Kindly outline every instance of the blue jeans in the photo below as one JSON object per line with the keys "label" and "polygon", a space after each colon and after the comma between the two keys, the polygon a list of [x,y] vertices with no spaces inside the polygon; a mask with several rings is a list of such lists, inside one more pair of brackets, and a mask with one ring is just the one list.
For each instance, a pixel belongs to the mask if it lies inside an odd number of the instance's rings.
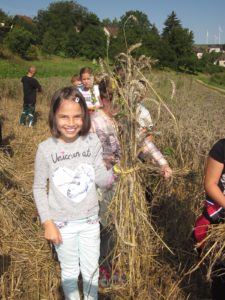
{"label": "blue jeans", "polygon": [[55,246],[60,264],[62,285],[65,297],[65,300],[78,300],[80,299],[77,281],[81,271],[83,282],[83,286],[84,300],[98,300],[98,287],[99,267],[98,263],[100,252],[100,230],[98,218],[99,217],[95,216],[90,218],[86,219],[69,222],[55,222],[62,236],[63,243]]}

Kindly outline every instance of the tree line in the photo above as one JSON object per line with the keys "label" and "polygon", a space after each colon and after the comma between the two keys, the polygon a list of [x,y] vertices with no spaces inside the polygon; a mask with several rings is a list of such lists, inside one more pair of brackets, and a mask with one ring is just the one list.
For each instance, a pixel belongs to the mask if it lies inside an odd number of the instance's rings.
{"label": "tree line", "polygon": [[[40,52],[50,55],[56,55],[66,57],[84,57],[90,59],[95,59],[107,57],[113,61],[120,52],[125,52],[128,47],[134,44],[141,42],[142,46],[135,51],[133,55],[143,55],[150,56],[158,61],[157,65],[161,67],[169,67],[178,70],[185,70],[194,72],[198,69],[199,63],[194,50],[194,36],[192,31],[182,26],[181,22],[177,17],[174,11],[165,20],[163,29],[161,35],[154,24],[150,22],[146,14],[140,11],[135,11],[131,10],[127,12],[118,20],[105,19],[100,21],[97,15],[82,6],[75,1],[57,1],[50,4],[46,10],[39,10],[36,17],[31,18],[24,16],[10,16],[0,9],[0,48],[6,48],[25,59],[32,60],[37,59]],[[114,29],[115,33],[109,36],[103,29],[108,28]]]}

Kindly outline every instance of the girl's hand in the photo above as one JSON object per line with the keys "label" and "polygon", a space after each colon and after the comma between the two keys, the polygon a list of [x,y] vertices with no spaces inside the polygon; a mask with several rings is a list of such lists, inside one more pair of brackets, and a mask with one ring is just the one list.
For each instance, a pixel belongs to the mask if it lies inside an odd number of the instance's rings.
{"label": "girl's hand", "polygon": [[44,224],[44,235],[45,239],[46,239],[57,245],[61,243],[62,243],[62,238],[59,230],[56,226],[52,220],[47,220]]}
{"label": "girl's hand", "polygon": [[165,179],[169,179],[172,175],[172,169],[167,165],[165,165],[161,167],[162,173],[163,171],[163,175]]}

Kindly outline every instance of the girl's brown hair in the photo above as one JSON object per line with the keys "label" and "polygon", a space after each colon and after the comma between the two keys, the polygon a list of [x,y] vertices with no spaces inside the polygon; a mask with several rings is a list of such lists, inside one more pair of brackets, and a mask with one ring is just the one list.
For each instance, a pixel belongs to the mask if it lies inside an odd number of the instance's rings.
{"label": "girl's brown hair", "polygon": [[89,114],[85,99],[84,98],[80,92],[74,87],[65,87],[58,90],[56,91],[53,96],[51,101],[49,115],[48,122],[49,120],[49,125],[52,135],[52,136],[57,138],[60,136],[60,132],[58,130],[56,122],[56,116],[55,118],[56,113],[59,108],[62,101],[65,100],[70,100],[75,102],[79,104],[81,108],[83,116],[83,124],[80,132],[80,136],[85,135],[89,132],[91,125],[90,114]]}
{"label": "girl's brown hair", "polygon": [[81,79],[82,77],[82,75],[86,73],[91,74],[89,75],[93,75],[93,70],[89,67],[84,67],[80,69],[80,73],[79,74]]}
{"label": "girl's brown hair", "polygon": [[104,78],[100,81],[99,86],[100,98],[102,99],[106,99],[110,101],[114,100],[113,99],[113,97],[114,91],[112,86],[112,82],[110,78]]}

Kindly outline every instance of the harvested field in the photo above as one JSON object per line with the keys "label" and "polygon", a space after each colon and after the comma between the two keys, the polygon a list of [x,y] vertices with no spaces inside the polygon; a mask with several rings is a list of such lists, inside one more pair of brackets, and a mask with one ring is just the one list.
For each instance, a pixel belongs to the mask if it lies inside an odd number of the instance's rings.
{"label": "harvested field", "polygon": [[[136,246],[135,251],[141,255],[150,266],[151,274],[145,274],[145,268],[138,270],[138,265],[142,265],[142,261],[138,259],[133,262],[137,270],[129,270],[131,275],[135,278],[135,271],[142,276],[135,282],[130,281],[134,286],[131,297],[129,283],[115,285],[100,292],[113,299],[158,300],[182,300],[186,299],[195,300],[201,300],[209,298],[208,284],[206,280],[206,273],[204,269],[198,270],[190,275],[185,275],[196,262],[196,255],[191,237],[191,233],[195,218],[199,214],[204,196],[202,180],[205,161],[208,151],[216,140],[225,136],[224,124],[225,106],[225,96],[198,83],[191,77],[160,72],[150,74],[150,81],[157,92],[162,97],[173,114],[176,122],[163,105],[159,106],[155,104],[155,95],[149,91],[149,100],[145,103],[151,112],[156,127],[155,142],[158,147],[166,156],[175,173],[172,181],[167,182],[155,171],[143,173],[149,184],[154,196],[149,205],[149,218],[152,227],[166,244],[168,248],[156,237],[152,237],[149,255]],[[43,94],[39,95],[36,108],[38,120],[34,128],[28,128],[18,125],[22,106],[22,92],[20,80],[2,80],[0,84],[0,112],[3,123],[3,145],[0,152],[0,187],[1,191],[0,202],[0,293],[3,300],[9,299],[16,300],[61,300],[59,266],[48,244],[43,238],[43,234],[32,198],[33,166],[37,144],[49,135],[47,123],[48,107],[51,96],[56,89],[70,84],[70,78],[58,78],[40,79],[44,90]],[[129,244],[125,248],[128,254]],[[141,234],[140,240],[145,239]],[[126,262],[123,257],[121,261]]]}

